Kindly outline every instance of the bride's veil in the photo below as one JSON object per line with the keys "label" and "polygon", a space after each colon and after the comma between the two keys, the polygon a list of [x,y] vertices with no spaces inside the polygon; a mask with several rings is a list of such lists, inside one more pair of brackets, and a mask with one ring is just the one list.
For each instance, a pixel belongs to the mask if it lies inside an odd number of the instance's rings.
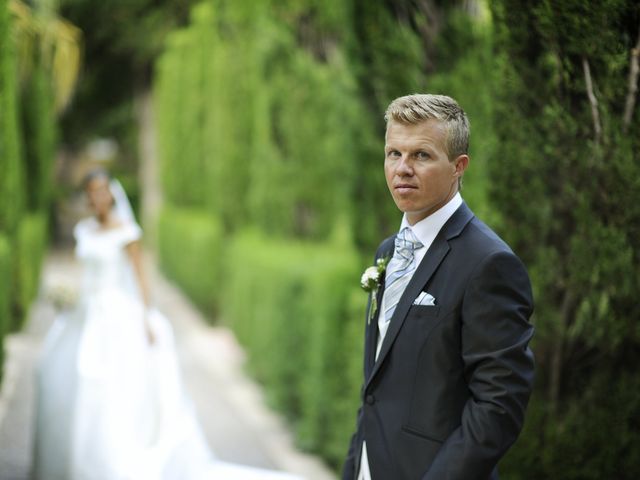
{"label": "bride's veil", "polygon": [[137,224],[130,202],[120,182],[116,179],[112,179],[109,185],[110,191],[114,199],[114,211],[118,218],[123,222]]}
{"label": "bride's veil", "polygon": [[[131,204],[125,191],[120,182],[116,179],[111,179],[109,183],[109,188],[114,200],[113,212],[123,224],[134,226],[135,230],[140,230],[140,226],[136,221],[134,213]],[[126,267],[126,275],[124,279],[122,287],[138,298],[141,298],[141,293],[139,285],[136,280],[133,265],[129,262]]]}

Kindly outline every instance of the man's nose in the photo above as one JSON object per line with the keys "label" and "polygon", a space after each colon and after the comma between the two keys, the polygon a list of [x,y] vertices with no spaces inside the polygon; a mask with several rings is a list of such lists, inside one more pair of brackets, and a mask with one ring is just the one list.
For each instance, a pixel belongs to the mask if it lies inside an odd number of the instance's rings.
{"label": "man's nose", "polygon": [[396,174],[400,176],[408,176],[413,175],[413,168],[407,155],[403,155],[400,159],[397,166],[396,170]]}

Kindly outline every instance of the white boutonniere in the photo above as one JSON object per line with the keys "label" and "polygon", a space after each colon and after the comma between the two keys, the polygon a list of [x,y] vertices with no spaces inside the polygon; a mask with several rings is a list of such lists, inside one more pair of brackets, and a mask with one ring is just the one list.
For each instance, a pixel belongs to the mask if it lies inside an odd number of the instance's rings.
{"label": "white boutonniere", "polygon": [[377,309],[377,293],[385,274],[387,265],[389,261],[389,257],[377,259],[376,265],[367,268],[362,275],[361,280],[361,287],[367,292],[371,293],[371,304],[367,321],[368,325],[374,316]]}

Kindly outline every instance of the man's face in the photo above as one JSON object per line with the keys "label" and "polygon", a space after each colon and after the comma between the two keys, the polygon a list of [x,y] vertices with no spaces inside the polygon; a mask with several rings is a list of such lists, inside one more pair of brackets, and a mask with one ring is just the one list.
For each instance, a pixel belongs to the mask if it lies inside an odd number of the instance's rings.
{"label": "man's face", "polygon": [[445,126],[438,120],[430,119],[418,124],[404,124],[393,121],[389,122],[386,133],[385,158],[384,168],[387,185],[398,208],[407,215],[408,222],[412,225],[425,218],[446,204],[458,190],[458,180],[468,165],[468,155],[461,155],[451,162],[447,156],[445,142],[447,132]]}

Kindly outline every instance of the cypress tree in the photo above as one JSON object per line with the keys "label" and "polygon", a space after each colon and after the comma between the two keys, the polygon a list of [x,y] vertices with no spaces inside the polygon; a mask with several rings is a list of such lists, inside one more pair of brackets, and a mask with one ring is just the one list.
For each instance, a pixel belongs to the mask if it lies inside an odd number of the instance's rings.
{"label": "cypress tree", "polygon": [[597,2],[500,0],[492,3],[500,55],[500,80],[496,106],[497,155],[491,165],[491,195],[504,220],[503,233],[530,268],[538,307],[534,316],[537,332],[534,348],[538,361],[538,377],[526,431],[504,464],[514,478],[561,478],[566,479],[635,478],[640,470],[640,437],[636,434],[640,417],[639,382],[633,372],[640,358],[640,308],[636,298],[640,287],[640,271],[632,266],[640,263],[640,205],[636,200],[640,187],[640,114],[635,103],[640,42],[640,6],[635,1],[603,0]]}

